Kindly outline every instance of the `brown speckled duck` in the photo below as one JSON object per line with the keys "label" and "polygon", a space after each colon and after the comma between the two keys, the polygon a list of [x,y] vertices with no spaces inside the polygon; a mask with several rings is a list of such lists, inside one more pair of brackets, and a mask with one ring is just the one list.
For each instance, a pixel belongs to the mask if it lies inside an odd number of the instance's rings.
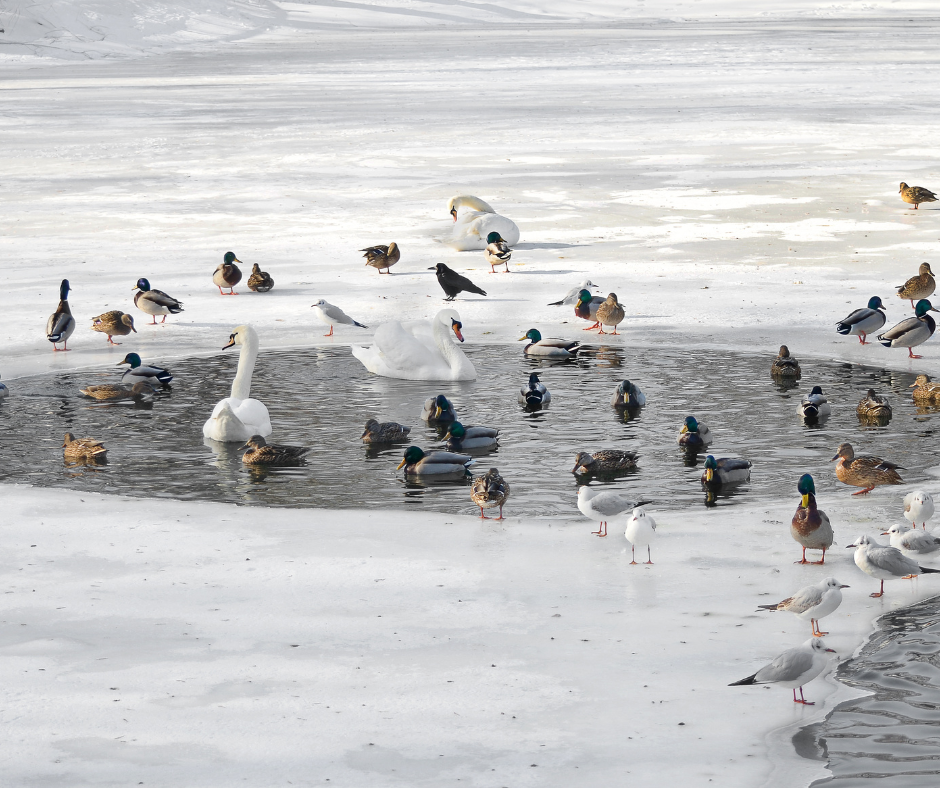
{"label": "brown speckled duck", "polygon": [[592,454],[585,452],[578,453],[572,473],[579,475],[584,474],[615,474],[631,470],[637,467],[637,454],[633,452],[611,449],[603,449]]}
{"label": "brown speckled duck", "polygon": [[850,486],[863,487],[852,495],[859,495],[868,493],[877,486],[884,485],[900,485],[904,483],[896,470],[904,468],[891,462],[872,456],[855,456],[854,450],[851,444],[846,442],[841,444],[832,461],[838,460],[836,467],[836,475],[839,480]]}
{"label": "brown speckled duck", "polygon": [[487,519],[484,514],[484,509],[499,507],[499,517],[494,519],[503,520],[502,508],[510,494],[510,487],[500,474],[496,468],[491,468],[487,473],[474,479],[471,488],[471,499],[480,509],[482,519]]}
{"label": "brown speckled duck", "polygon": [[935,292],[936,286],[935,278],[933,277],[930,265],[925,262],[920,265],[918,275],[910,278],[903,285],[896,288],[898,296],[902,299],[911,301],[912,309],[915,305],[915,300],[926,299]]}
{"label": "brown speckled duck", "polygon": [[901,181],[899,191],[904,202],[914,205],[914,209],[917,210],[920,203],[937,201],[937,195],[928,189],[918,186],[911,187]]}
{"label": "brown speckled duck", "polygon": [[922,404],[940,404],[940,383],[932,382],[927,375],[920,374],[916,377],[915,383],[910,386],[913,390],[912,395],[915,402]]}
{"label": "brown speckled duck", "polygon": [[246,451],[241,460],[245,465],[294,466],[300,464],[311,448],[268,444],[260,434],[251,437],[241,449]]}
{"label": "brown speckled duck", "polygon": [[857,407],[857,415],[859,419],[863,421],[885,425],[889,422],[892,416],[892,410],[886,397],[876,394],[874,389],[869,389],[867,394],[860,401]]}
{"label": "brown speckled duck", "polygon": [[132,332],[136,333],[132,316],[119,310],[112,310],[92,318],[92,330],[107,334],[109,344],[116,345],[122,344],[113,341],[113,336],[127,336]]}
{"label": "brown speckled duck", "polygon": [[384,268],[386,273],[390,274],[390,268],[400,260],[400,250],[397,243],[393,242],[388,245],[378,245],[358,250],[365,253],[366,265],[376,268],[381,275]]}
{"label": "brown speckled duck", "polygon": [[86,438],[76,439],[71,432],[65,433],[63,445],[64,449],[64,457],[68,460],[82,460],[91,459],[100,460],[105,458],[107,450],[101,442],[90,438]]}
{"label": "brown speckled duck", "polygon": [[130,386],[107,384],[89,386],[79,390],[84,395],[98,400],[115,401],[130,399],[137,400],[155,392],[155,388],[147,381],[140,381]]}
{"label": "brown speckled duck", "polygon": [[252,272],[246,283],[249,289],[255,292],[268,292],[274,287],[274,281],[270,274],[261,270],[259,264],[255,263],[252,267]]}
{"label": "brown speckled duck", "polygon": [[618,335],[616,328],[625,318],[625,311],[619,303],[616,293],[610,293],[605,301],[597,307],[596,319],[600,326],[597,334],[604,334],[603,326],[613,327],[612,335]]}
{"label": "brown speckled duck", "polygon": [[801,378],[801,370],[798,361],[790,355],[790,351],[786,345],[781,345],[777,356],[772,363],[771,373],[773,378],[783,378],[797,380]]}
{"label": "brown speckled duck", "polygon": [[369,418],[366,423],[361,438],[362,442],[366,444],[389,444],[409,441],[410,427],[394,422],[386,422],[380,423],[376,420]]}

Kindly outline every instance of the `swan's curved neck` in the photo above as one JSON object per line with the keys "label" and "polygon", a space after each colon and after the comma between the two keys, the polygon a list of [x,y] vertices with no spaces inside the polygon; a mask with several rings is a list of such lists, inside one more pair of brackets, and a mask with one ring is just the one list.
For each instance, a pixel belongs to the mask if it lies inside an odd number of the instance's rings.
{"label": "swan's curved neck", "polygon": [[231,398],[242,400],[249,398],[253,372],[258,354],[258,344],[256,338],[249,335],[243,343],[241,348],[237,370],[231,389]]}
{"label": "swan's curved neck", "polygon": [[444,320],[438,319],[434,321],[433,331],[436,344],[445,360],[452,370],[456,370],[462,366],[465,356],[453,341],[451,337],[451,330],[449,326],[450,318],[444,318]]}
{"label": "swan's curved neck", "polygon": [[453,208],[458,209],[463,206],[479,211],[487,213],[495,213],[495,210],[487,203],[480,199],[470,195],[461,195],[453,199]]}

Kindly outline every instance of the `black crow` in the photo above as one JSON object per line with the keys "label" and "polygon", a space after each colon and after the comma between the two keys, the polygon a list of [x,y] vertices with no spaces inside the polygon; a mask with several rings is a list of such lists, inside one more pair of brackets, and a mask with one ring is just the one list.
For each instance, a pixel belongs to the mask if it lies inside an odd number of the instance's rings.
{"label": "black crow", "polygon": [[441,262],[434,267],[427,270],[436,270],[437,280],[448,297],[444,300],[451,301],[461,292],[466,291],[471,292],[486,296],[486,292],[474,284],[467,278],[457,273]]}

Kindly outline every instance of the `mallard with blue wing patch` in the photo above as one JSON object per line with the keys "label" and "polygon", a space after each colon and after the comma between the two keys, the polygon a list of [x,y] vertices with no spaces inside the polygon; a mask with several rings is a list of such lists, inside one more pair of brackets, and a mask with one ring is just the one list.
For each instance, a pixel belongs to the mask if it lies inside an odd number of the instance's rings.
{"label": "mallard with blue wing patch", "polygon": [[480,509],[482,519],[489,519],[484,514],[484,509],[499,507],[499,517],[495,520],[503,520],[503,507],[510,494],[510,486],[500,474],[496,468],[491,468],[487,473],[474,479],[471,488],[471,499]]}
{"label": "mallard with blue wing patch", "polygon": [[882,300],[877,295],[870,299],[866,308],[856,309],[841,321],[836,324],[837,333],[844,335],[857,335],[861,345],[871,344],[866,341],[868,334],[877,331],[886,324],[886,314],[882,311],[884,307]]}
{"label": "mallard with blue wing patch", "polygon": [[524,406],[532,408],[546,406],[551,402],[551,394],[545,385],[541,382],[537,373],[530,373],[528,383],[521,388],[518,397],[518,403]]}
{"label": "mallard with blue wing patch", "polygon": [[830,461],[838,461],[836,465],[836,477],[846,485],[865,488],[852,494],[855,495],[867,494],[877,486],[884,485],[900,485],[905,483],[896,471],[904,467],[878,457],[864,455],[856,456],[851,443],[845,442],[840,445],[836,454]]}
{"label": "mallard with blue wing patch", "polygon": [[[53,345],[54,351],[68,351],[67,340],[74,331],[76,323],[71,313],[68,301],[70,286],[68,279],[63,279],[60,284],[60,299],[56,311],[48,318],[46,329],[46,337]],[[56,344],[63,342],[63,348],[59,349]]]}
{"label": "mallard with blue wing patch", "polygon": [[928,376],[921,374],[916,377],[915,383],[910,386],[913,390],[912,395],[915,402],[926,405],[931,405],[940,404],[940,383],[935,382],[931,382]]}
{"label": "mallard with blue wing patch", "polygon": [[136,353],[128,353],[118,366],[126,364],[130,366],[123,374],[121,380],[123,384],[128,385],[143,381],[153,384],[158,384],[168,388],[174,377],[166,369],[150,365],[143,365],[140,356]]}
{"label": "mallard with blue wing patch", "polygon": [[912,308],[915,308],[915,300],[926,299],[930,297],[935,291],[936,287],[936,282],[929,264],[925,262],[919,266],[919,275],[909,278],[904,285],[896,287],[898,297],[905,300],[910,300]]}
{"label": "mallard with blue wing patch", "polygon": [[153,317],[152,325],[156,325],[155,317],[159,314],[163,316],[161,323],[165,323],[166,315],[171,314],[177,314],[183,311],[181,302],[162,291],[151,288],[149,281],[145,278],[140,278],[133,289],[138,290],[134,297],[134,302],[138,309]]}
{"label": "mallard with blue wing patch", "polygon": [[[833,531],[828,516],[817,507],[815,495],[816,490],[813,478],[810,474],[803,474],[798,481],[798,490],[802,497],[801,502],[791,520],[791,536],[803,547],[802,559],[797,564],[824,564],[826,551],[830,548],[834,540]],[[807,549],[822,550],[822,560],[814,562],[807,561],[805,553]]]}
{"label": "mallard with blue wing patch", "polygon": [[905,347],[909,349],[909,358],[918,359],[923,357],[913,353],[913,347],[923,344],[934,334],[936,327],[936,321],[927,313],[931,311],[936,312],[940,310],[933,308],[929,300],[922,299],[915,305],[915,317],[909,318],[900,322],[887,331],[876,337],[886,348]]}
{"label": "mallard with blue wing patch", "polygon": [[116,345],[122,344],[113,341],[113,336],[127,336],[132,332],[136,333],[132,316],[119,310],[112,310],[92,318],[91,330],[107,334],[109,344]]}
{"label": "mallard with blue wing patch", "polygon": [[475,462],[469,455],[443,451],[433,451],[426,453],[417,446],[410,446],[405,452],[402,460],[395,470],[404,468],[405,475],[422,476],[465,475],[469,474],[469,466]]}
{"label": "mallard with blue wing patch", "polygon": [[529,340],[529,344],[524,347],[523,352],[528,355],[560,359],[575,357],[580,349],[580,342],[554,338],[543,339],[539,331],[533,328],[517,341]]}
{"label": "mallard with blue wing patch", "polygon": [[384,268],[386,273],[390,275],[390,268],[400,260],[400,250],[397,243],[393,242],[388,245],[378,245],[358,250],[365,253],[366,265],[376,268],[381,275]]}

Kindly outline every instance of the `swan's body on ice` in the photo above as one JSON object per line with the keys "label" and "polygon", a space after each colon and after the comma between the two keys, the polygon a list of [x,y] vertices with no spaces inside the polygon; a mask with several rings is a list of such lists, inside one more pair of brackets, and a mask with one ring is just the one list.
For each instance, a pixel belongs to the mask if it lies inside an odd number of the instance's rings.
{"label": "swan's body on ice", "polygon": [[203,427],[203,433],[206,438],[221,442],[245,442],[257,435],[268,437],[272,431],[269,414],[265,405],[258,400],[249,398],[252,376],[258,353],[258,335],[250,325],[243,325],[236,328],[230,336],[230,341],[223,349],[238,345],[242,346],[236,374],[231,387],[231,396],[219,401]]}
{"label": "swan's body on ice", "polygon": [[[449,199],[448,210],[454,221],[453,233],[447,245],[459,251],[484,250],[487,246],[487,236],[492,232],[497,232],[509,247],[514,247],[520,240],[520,231],[516,224],[509,219],[500,215],[486,202],[470,195],[459,195]],[[469,209],[459,214],[460,207]]]}
{"label": "swan's body on ice", "polygon": [[405,323],[393,321],[380,325],[375,332],[374,343],[371,347],[352,346],[352,353],[369,371],[382,376],[407,380],[474,380],[478,376],[473,365],[451,338],[452,334],[463,343],[460,316],[454,309],[441,310],[431,321],[413,321]]}

